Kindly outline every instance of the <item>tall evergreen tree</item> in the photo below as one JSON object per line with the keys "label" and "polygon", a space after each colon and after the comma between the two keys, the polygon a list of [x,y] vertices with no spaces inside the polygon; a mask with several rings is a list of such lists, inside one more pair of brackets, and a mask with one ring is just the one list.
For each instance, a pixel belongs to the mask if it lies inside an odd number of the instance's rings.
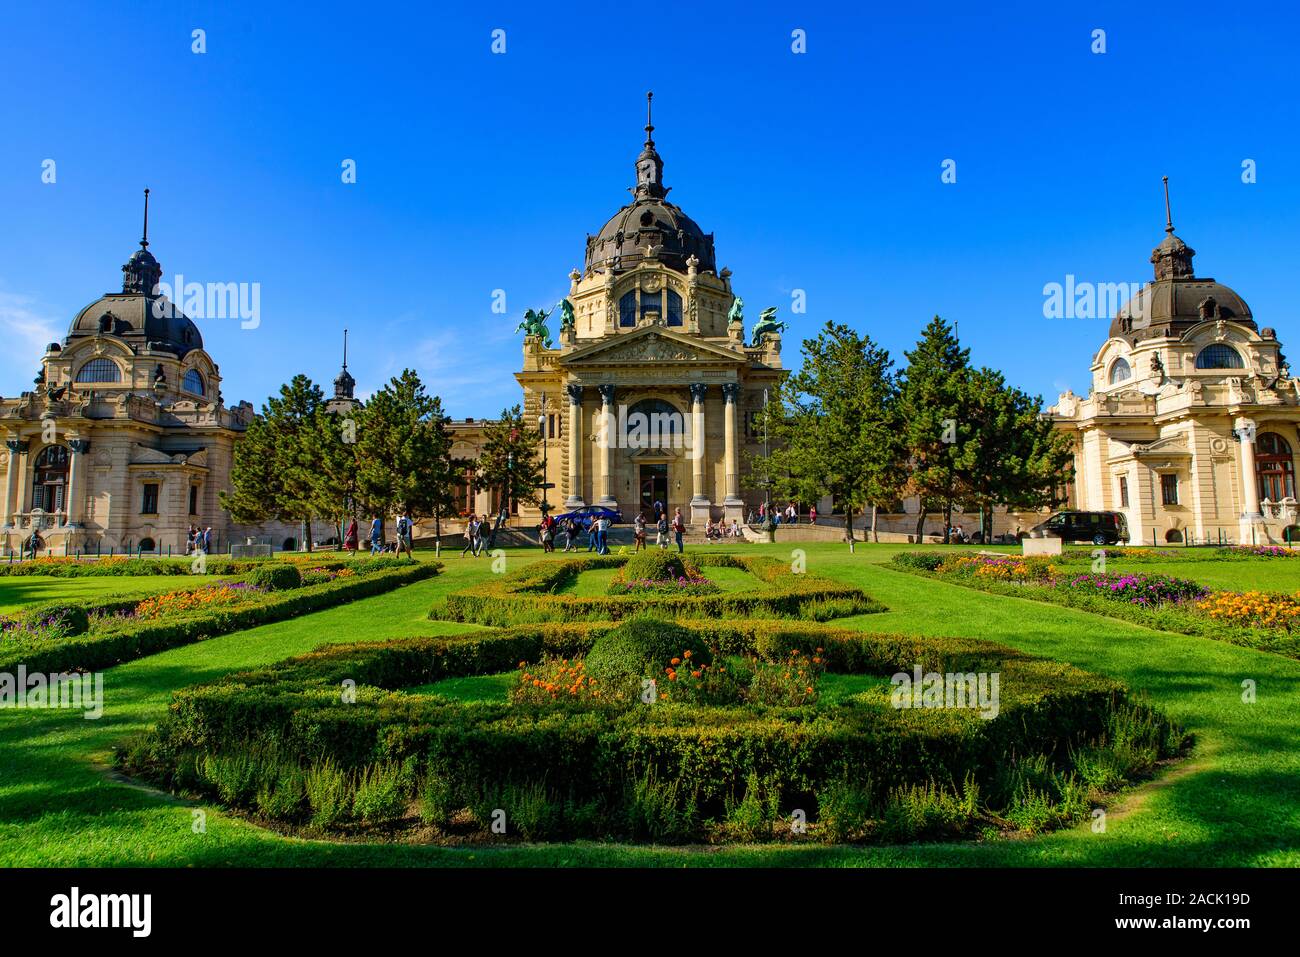
{"label": "tall evergreen tree", "polygon": [[222,504],[237,522],[254,524],[270,520],[303,524],[306,530],[305,547],[312,548],[312,520],[324,513],[322,449],[324,445],[323,391],[304,375],[298,375],[280,389],[279,397],[271,397],[235,447],[231,476],[232,491],[221,495]]}
{"label": "tall evergreen tree", "polygon": [[407,368],[368,400],[356,423],[357,484],[361,497],[382,519],[393,512],[409,512],[413,518],[433,517],[440,532],[440,520],[452,506],[456,478],[451,457],[451,440],[440,398],[428,394],[417,373]]}
{"label": "tall evergreen tree", "polygon": [[[539,502],[538,490],[544,479],[539,456],[540,434],[537,430],[528,428],[519,404],[511,408],[503,410],[499,419],[485,428],[482,452],[476,465],[476,485],[480,488],[497,490],[502,508],[512,501],[520,504],[535,505]],[[496,533],[500,526],[500,520],[494,522],[489,545],[494,545]]]}
{"label": "tall evergreen tree", "polygon": [[853,514],[897,498],[904,480],[903,462],[904,448],[897,420],[897,384],[888,352],[847,326],[828,322],[816,338],[803,341],[803,362],[800,371],[783,379],[765,413],[769,436],[776,448],[767,458],[757,457],[753,471],[768,477],[779,496],[809,503],[829,494],[846,515],[846,540],[853,541]]}
{"label": "tall evergreen tree", "polygon": [[937,505],[943,508],[944,516],[944,541],[948,542],[952,505],[962,470],[969,467],[975,456],[975,433],[966,400],[969,375],[969,350],[960,347],[954,328],[936,315],[925,328],[915,348],[905,354],[908,360],[899,389],[899,411],[911,472],[905,491],[918,497],[920,504],[916,531],[917,541],[921,540],[927,515]]}

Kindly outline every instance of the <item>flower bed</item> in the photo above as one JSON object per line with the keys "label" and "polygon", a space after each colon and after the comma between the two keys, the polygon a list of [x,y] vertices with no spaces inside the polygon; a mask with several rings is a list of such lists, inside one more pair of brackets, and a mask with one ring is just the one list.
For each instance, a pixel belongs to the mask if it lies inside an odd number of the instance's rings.
{"label": "flower bed", "polygon": [[1073,574],[1057,562],[1045,562],[1036,567],[1025,560],[1025,571],[1017,571],[1017,560],[970,556],[936,562],[932,569],[913,558],[900,560],[901,554],[890,561],[894,567],[914,574],[934,576],[989,592],[1050,602],[1123,619],[1149,627],[1219,640],[1300,659],[1300,592],[1296,597],[1258,592],[1213,591],[1193,581],[1162,574],[1120,573]]}
{"label": "flower bed", "polygon": [[125,577],[204,574],[213,575],[244,575],[263,565],[287,563],[335,571],[366,562],[392,561],[391,557],[373,558],[340,552],[281,553],[269,557],[235,559],[220,555],[204,555],[200,571],[195,568],[196,557],[179,556],[171,558],[117,556],[96,558],[48,557],[0,563],[0,576],[99,577]]}
{"label": "flower bed", "polygon": [[[763,840],[884,841],[970,836],[986,826],[1017,830],[1028,800],[1014,781],[1023,761],[1042,768],[1035,800],[1050,807],[1051,824],[1082,819],[1120,779],[1093,780],[1090,766],[1120,767],[1129,779],[1182,751],[1186,735],[1153,710],[1131,703],[1115,681],[974,639],[872,634],[774,619],[666,623],[665,641],[641,618],[642,637],[668,655],[658,696],[605,697],[590,654],[632,624],[546,623],[446,637],[324,647],[311,654],[178,692],[160,725],[119,757],[125,769],[182,792],[204,794],[282,828],[318,833],[449,842],[588,838],[693,841]],[[892,708],[887,691],[821,705],[814,694],[821,670],[885,676],[919,667],[943,672],[987,667],[1001,674],[1001,711],[990,720],[966,710]],[[446,678],[513,671],[520,675],[508,702],[472,702],[402,691]],[[753,660],[752,695],[722,705],[708,699],[711,676],[722,675],[727,654]],[[960,803],[966,809],[940,828],[930,826],[930,813]],[[604,662],[635,661],[616,640]],[[789,826],[795,812],[809,823],[806,832]],[[491,828],[504,810],[505,837]],[[339,700],[345,681],[356,699]]]}
{"label": "flower bed", "polygon": [[[305,614],[376,594],[437,575],[442,566],[435,562],[411,562],[404,564],[360,561],[353,565],[354,575],[290,590],[259,593],[232,603],[178,597],[159,606],[139,597],[109,599],[86,606],[91,626],[78,632],[58,634],[21,634],[4,631],[0,646],[0,672],[11,672],[21,663],[31,672],[93,671],[204,639]],[[157,617],[142,617],[135,613],[141,607],[159,610]]]}

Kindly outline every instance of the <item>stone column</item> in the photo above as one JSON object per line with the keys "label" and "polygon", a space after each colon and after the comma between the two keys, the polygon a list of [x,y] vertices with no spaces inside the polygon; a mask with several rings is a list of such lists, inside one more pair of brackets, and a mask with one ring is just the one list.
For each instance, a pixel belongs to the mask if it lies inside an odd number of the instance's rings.
{"label": "stone column", "polygon": [[737,383],[727,383],[722,386],[724,400],[725,478],[724,517],[728,522],[734,520],[743,521],[743,501],[740,496],[738,468],[739,468],[738,439],[738,402],[741,386]]}
{"label": "stone column", "polygon": [[1256,424],[1252,419],[1242,417],[1235,421],[1234,434],[1240,443],[1241,449],[1241,471],[1243,486],[1243,511],[1240,517],[1240,544],[1251,544],[1252,528],[1257,524],[1262,522],[1258,494],[1255,452]]}
{"label": "stone column", "polygon": [[24,444],[20,440],[10,439],[5,442],[9,453],[7,469],[3,519],[3,525],[12,527],[15,522],[15,513],[17,509],[14,503],[17,484],[20,471],[20,452],[25,451]]}
{"label": "stone column", "polygon": [[691,443],[688,453],[692,462],[693,484],[693,495],[690,503],[691,525],[705,524],[709,519],[711,503],[705,487],[705,460],[707,449],[707,438],[705,422],[705,400],[707,393],[707,384],[696,383],[689,386],[692,404]]}
{"label": "stone column", "polygon": [[584,503],[582,492],[582,472],[581,468],[582,454],[582,408],[583,386],[579,384],[567,384],[566,389],[569,398],[568,451],[569,493],[565,501],[566,508],[581,507]]}
{"label": "stone column", "polygon": [[77,496],[85,494],[82,488],[82,474],[83,468],[81,464],[84,454],[89,451],[90,441],[86,439],[69,439],[70,457],[69,479],[66,494],[65,509],[68,526],[78,526],[82,520],[82,505]]}
{"label": "stone column", "polygon": [[596,504],[607,507],[617,507],[617,501],[613,494],[612,457],[612,448],[617,443],[616,428],[616,419],[613,405],[616,387],[612,384],[604,384],[597,387],[601,397],[601,420],[596,431],[597,435],[599,470],[599,493]]}

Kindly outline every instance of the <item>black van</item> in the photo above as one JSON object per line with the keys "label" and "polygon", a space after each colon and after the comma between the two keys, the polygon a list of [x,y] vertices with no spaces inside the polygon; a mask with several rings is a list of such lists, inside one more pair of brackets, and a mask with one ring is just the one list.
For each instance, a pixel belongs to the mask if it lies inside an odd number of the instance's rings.
{"label": "black van", "polygon": [[1033,528],[1031,532],[1042,532],[1062,539],[1067,542],[1090,542],[1096,545],[1111,545],[1129,541],[1129,532],[1125,515],[1115,511],[1064,511],[1057,513]]}

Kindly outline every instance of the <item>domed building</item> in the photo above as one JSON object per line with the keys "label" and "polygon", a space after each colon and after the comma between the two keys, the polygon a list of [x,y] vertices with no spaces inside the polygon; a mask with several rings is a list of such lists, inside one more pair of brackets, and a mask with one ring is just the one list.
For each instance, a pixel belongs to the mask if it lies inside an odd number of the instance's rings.
{"label": "domed building", "polygon": [[[547,479],[555,489],[547,504],[571,508],[586,504],[621,507],[626,521],[658,500],[696,524],[712,519],[743,520],[747,501],[755,506],[762,495],[741,486],[741,461],[744,450],[762,448],[753,424],[767,390],[782,378],[780,332],[769,323],[759,329],[756,341],[745,342],[742,302],[733,294],[730,270],[717,268],[713,237],[668,198],[663,161],[654,142],[648,95],[644,145],[636,160],[632,199],[586,240],[583,269],[571,271],[568,297],[560,306],[561,322],[556,345],[539,333],[524,336],[523,368],[516,376],[524,391],[524,407],[529,423],[545,417]],[[535,520],[540,513],[525,509],[521,520]]]}
{"label": "domed building", "polygon": [[1092,390],[1086,399],[1066,391],[1050,411],[1058,427],[1075,437],[1075,474],[1071,505],[1086,510],[1115,510],[1125,512],[1134,543],[1229,542],[1252,544],[1297,540],[1296,452],[1300,447],[1300,382],[1292,376],[1273,328],[1259,328],[1245,299],[1227,285],[1194,274],[1194,250],[1176,235],[1167,207],[1166,236],[1153,251],[1154,280],[1115,313],[1107,340],[1092,359]]}
{"label": "domed building", "polygon": [[219,366],[205,350],[198,326],[158,291],[163,269],[149,249],[147,191],[143,235],[139,247],[122,267],[122,291],[107,293],[77,312],[63,341],[48,344],[31,391],[0,400],[0,427],[5,443],[3,487],[5,492],[0,544],[5,554],[15,554],[37,529],[52,554],[184,551],[189,527],[212,528],[215,548],[249,535],[268,539],[279,548],[298,531],[277,525],[254,528],[235,527],[217,498],[228,485],[234,445],[255,414],[247,401],[230,408],[223,403]]}

